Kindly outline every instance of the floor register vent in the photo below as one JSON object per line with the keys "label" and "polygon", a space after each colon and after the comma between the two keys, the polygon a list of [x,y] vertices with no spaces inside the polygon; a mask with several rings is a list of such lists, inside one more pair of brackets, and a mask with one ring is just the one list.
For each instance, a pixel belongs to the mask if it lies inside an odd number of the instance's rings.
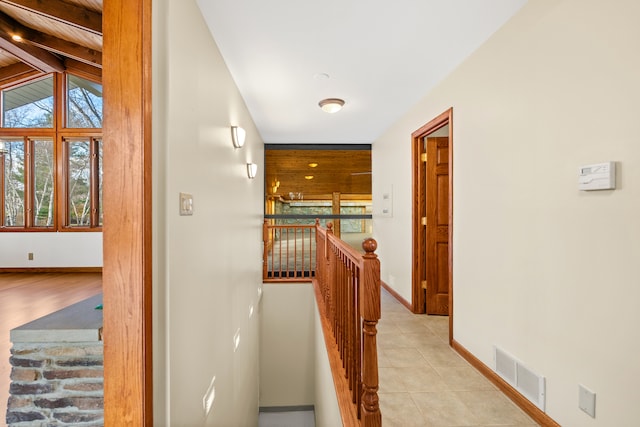
{"label": "floor register vent", "polygon": [[500,376],[544,412],[545,410],[545,378],[535,373],[525,366],[518,360],[500,348],[494,346],[494,351],[495,371]]}

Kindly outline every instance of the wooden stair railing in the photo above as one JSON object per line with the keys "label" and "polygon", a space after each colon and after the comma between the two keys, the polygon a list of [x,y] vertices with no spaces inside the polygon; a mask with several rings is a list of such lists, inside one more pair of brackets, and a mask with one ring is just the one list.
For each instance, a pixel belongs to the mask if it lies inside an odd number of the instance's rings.
{"label": "wooden stair railing", "polygon": [[263,282],[310,282],[315,272],[315,225],[275,225],[269,224],[269,220],[265,218],[263,226]]}
{"label": "wooden stair railing", "polygon": [[[332,224],[327,224],[327,230],[322,229],[316,220],[316,273],[314,281],[320,314],[324,325],[328,325],[335,341],[335,346],[327,346],[327,351],[338,353],[330,358],[344,426],[355,426],[376,427],[382,425],[378,396],[378,364],[377,360],[376,327],[381,315],[380,290],[380,263],[376,254],[377,244],[373,238],[364,239],[362,247],[366,254],[361,254],[332,234]],[[345,399],[340,397],[349,393],[350,407],[344,403]],[[336,375],[336,370],[341,370],[341,377]]]}

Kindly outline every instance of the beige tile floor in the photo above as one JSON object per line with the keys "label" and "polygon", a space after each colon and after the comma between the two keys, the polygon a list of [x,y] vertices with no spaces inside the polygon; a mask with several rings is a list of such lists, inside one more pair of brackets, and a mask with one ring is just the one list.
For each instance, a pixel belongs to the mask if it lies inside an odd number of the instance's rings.
{"label": "beige tile floor", "polygon": [[382,317],[378,325],[379,383],[379,397],[383,426],[388,427],[397,426],[401,427],[418,426],[426,427],[445,426],[466,426],[475,427],[498,426],[538,426],[535,422],[505,396],[498,389],[448,346],[448,317],[420,315],[413,314],[383,289],[382,294]]}

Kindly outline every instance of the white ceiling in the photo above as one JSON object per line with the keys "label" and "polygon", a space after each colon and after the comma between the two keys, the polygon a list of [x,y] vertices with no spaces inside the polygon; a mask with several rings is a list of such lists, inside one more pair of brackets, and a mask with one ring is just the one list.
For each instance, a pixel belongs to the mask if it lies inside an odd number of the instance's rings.
{"label": "white ceiling", "polygon": [[[203,15],[265,143],[371,143],[388,127],[405,113],[522,7],[526,0],[324,0],[197,0]],[[346,101],[343,111],[333,114],[324,113],[318,106],[320,99],[338,96]],[[324,73],[330,78],[317,78]]]}

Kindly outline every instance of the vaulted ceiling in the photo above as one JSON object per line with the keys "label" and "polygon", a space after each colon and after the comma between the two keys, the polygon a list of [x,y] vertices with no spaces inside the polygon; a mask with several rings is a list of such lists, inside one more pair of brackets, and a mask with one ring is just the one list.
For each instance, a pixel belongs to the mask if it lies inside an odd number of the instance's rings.
{"label": "vaulted ceiling", "polygon": [[102,0],[0,0],[0,86],[22,81],[37,75],[54,72],[71,71],[75,73],[100,79],[102,74]]}

